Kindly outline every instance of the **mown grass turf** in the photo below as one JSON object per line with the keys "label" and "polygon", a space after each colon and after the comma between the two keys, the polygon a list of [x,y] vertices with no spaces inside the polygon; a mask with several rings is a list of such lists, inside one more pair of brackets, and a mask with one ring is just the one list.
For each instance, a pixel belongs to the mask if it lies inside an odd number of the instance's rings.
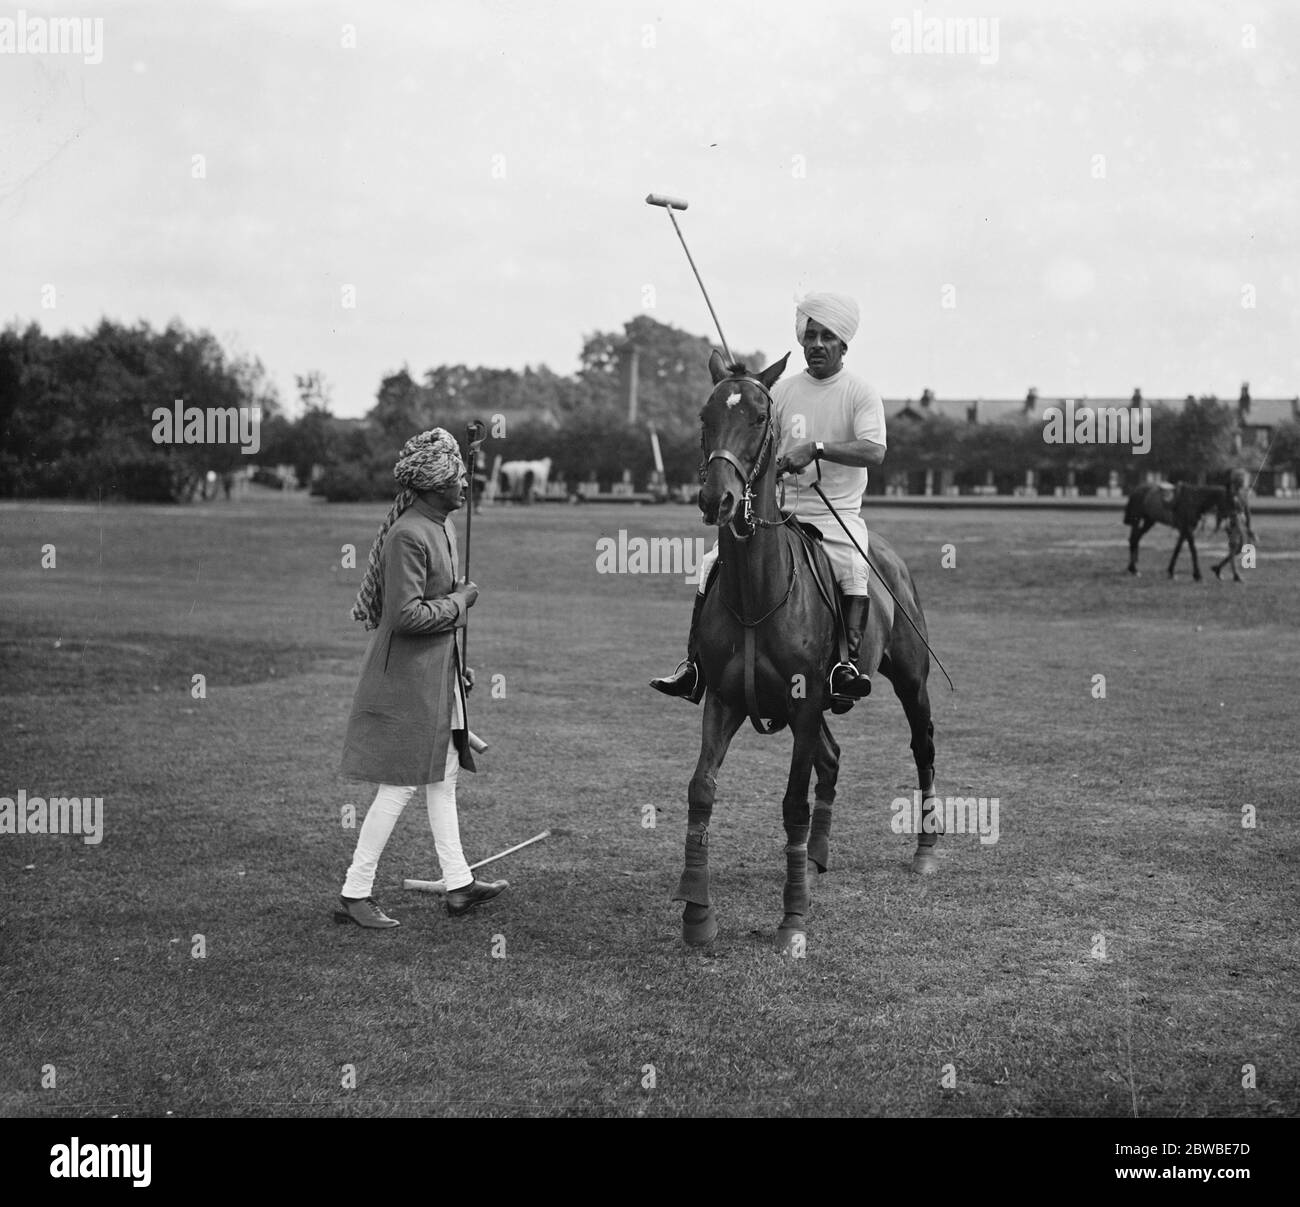
{"label": "mown grass turf", "polygon": [[[913,839],[890,830],[890,802],[915,786],[905,722],[887,684],[835,727],[844,749],[830,872],[815,883],[807,959],[783,961],[773,952],[783,870],[780,809],[790,739],[740,732],[721,774],[710,848],[722,934],[711,953],[684,950],[674,904],[700,712],[645,687],[680,658],[692,589],[681,577],[596,574],[598,537],[705,534],[689,508],[551,507],[487,510],[474,519],[473,725],[493,746],[460,790],[462,831],[472,861],[549,827],[554,836],[497,865],[511,890],[465,920],[448,920],[435,899],[401,892],[400,878],[438,874],[423,805],[407,809],[381,866],[377,897],[404,925],[388,934],[334,927],[329,916],[357,834],[340,822],[346,804],[363,814],[371,793],[334,772],[365,635],[347,616],[361,571],[340,566],[347,543],[361,568],[383,509],[265,500],[204,508],[0,506],[0,794],[103,796],[104,840],[0,834],[5,907],[0,917],[0,1111],[6,1114],[349,1115],[467,1114],[1284,1115],[1300,1108],[1295,1009],[1296,745],[1300,520],[1260,514],[1261,561],[1242,586],[1163,577],[1173,533],[1157,529],[1143,541],[1143,577],[1129,579],[1120,513],[881,510],[867,517],[912,564],[936,646],[959,690],[932,676],[940,794],[999,798],[999,842],[956,834],[941,840],[941,873],[923,881],[907,871]],[[40,568],[44,544],[56,546],[57,567]],[[941,568],[943,545],[956,546],[956,568]]]}

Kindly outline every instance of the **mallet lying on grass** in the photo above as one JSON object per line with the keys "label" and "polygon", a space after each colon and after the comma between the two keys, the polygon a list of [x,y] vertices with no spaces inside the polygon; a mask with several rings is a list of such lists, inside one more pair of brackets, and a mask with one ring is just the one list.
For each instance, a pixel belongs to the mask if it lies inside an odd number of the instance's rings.
{"label": "mallet lying on grass", "polygon": [[[501,859],[527,846],[550,837],[551,831],[547,829],[535,836],[471,866],[472,871]],[[444,880],[432,881],[408,878],[403,880],[403,889],[441,894],[447,892]]]}

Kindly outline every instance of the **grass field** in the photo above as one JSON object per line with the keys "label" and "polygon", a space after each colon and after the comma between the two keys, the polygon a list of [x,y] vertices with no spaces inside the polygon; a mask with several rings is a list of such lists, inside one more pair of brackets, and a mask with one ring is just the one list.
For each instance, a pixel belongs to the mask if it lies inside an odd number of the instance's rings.
{"label": "grass field", "polygon": [[693,588],[679,575],[597,574],[600,537],[706,534],[690,508],[546,507],[488,510],[474,519],[473,575],[484,591],[470,624],[471,723],[493,746],[460,791],[462,832],[471,862],[549,827],[554,837],[496,865],[512,888],[467,919],[449,920],[436,898],[401,892],[400,878],[438,874],[423,805],[407,809],[381,865],[376,897],[403,925],[385,933],[333,926],[330,915],[356,838],[341,813],[368,806],[371,790],[336,777],[342,733],[366,636],[347,616],[361,573],[339,564],[349,542],[361,567],[383,508],[264,499],[198,508],[0,505],[0,794],[102,796],[103,838],[0,834],[5,907],[0,917],[0,1113],[7,1115],[891,1115],[1282,1116],[1300,1111],[1296,923],[1300,518],[1257,515],[1262,557],[1243,585],[1163,577],[1174,534],[1159,528],[1143,541],[1143,577],[1129,578],[1119,505],[1110,513],[884,510],[867,518],[910,562],[955,694],[933,675],[939,794],[999,798],[999,841],[958,834],[941,839],[941,872],[925,881],[907,871],[914,840],[890,830],[890,802],[915,787],[904,718],[886,684],[834,728],[845,750],[829,872],[815,883],[806,959],[784,961],[773,950],[783,871],[780,807],[790,740],[742,730],[721,773],[710,848],[722,934],[709,954],[684,949],[672,893],[681,866],[687,781],[698,750],[700,713],[645,686],[680,659]]}

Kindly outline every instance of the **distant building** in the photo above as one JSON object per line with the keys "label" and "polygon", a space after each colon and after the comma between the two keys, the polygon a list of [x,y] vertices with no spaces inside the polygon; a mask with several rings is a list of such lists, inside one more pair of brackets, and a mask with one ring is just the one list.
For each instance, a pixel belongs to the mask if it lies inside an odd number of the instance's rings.
{"label": "distant building", "polygon": [[[920,494],[1110,494],[1118,496],[1124,493],[1114,475],[1105,483],[1076,480],[1073,471],[1062,471],[1057,483],[1048,472],[1026,474],[1023,483],[992,468],[984,473],[980,481],[969,481],[972,475],[939,470],[889,475],[887,461],[884,475],[872,475],[869,489],[873,493]],[[886,423],[921,423],[935,417],[963,424],[991,424],[1012,423],[1043,427],[1048,409],[1064,410],[1067,397],[1043,397],[1031,386],[1023,399],[940,399],[927,387],[917,399],[884,399]],[[1238,403],[1238,450],[1257,457],[1261,465],[1277,426],[1288,421],[1300,422],[1300,399],[1252,399],[1248,383],[1242,385]],[[1137,387],[1129,398],[1072,396],[1075,407],[1114,408],[1145,406],[1180,410],[1193,395],[1178,398],[1147,398]],[[1298,494],[1296,470],[1264,465],[1253,485],[1259,495]]]}

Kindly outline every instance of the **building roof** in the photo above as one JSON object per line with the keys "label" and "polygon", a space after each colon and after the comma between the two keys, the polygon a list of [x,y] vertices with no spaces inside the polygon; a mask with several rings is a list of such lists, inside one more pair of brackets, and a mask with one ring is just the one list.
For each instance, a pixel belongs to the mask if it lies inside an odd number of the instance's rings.
{"label": "building roof", "polygon": [[[1051,408],[1064,410],[1068,398],[1035,396],[1031,405],[1028,399],[884,399],[884,408],[887,420],[904,419],[922,420],[928,415],[948,418],[960,422],[970,422],[973,413],[975,422],[984,423],[1004,421],[1044,423],[1046,411]],[[1300,398],[1286,399],[1250,399],[1249,408],[1242,417],[1244,427],[1272,429],[1282,422],[1300,418]],[[1072,398],[1076,408],[1124,408],[1134,405],[1132,398],[1090,397],[1078,394]],[[1143,397],[1138,405],[1164,406],[1177,411],[1184,406],[1187,396],[1176,398]],[[1223,399],[1229,405],[1241,406],[1235,399]]]}

